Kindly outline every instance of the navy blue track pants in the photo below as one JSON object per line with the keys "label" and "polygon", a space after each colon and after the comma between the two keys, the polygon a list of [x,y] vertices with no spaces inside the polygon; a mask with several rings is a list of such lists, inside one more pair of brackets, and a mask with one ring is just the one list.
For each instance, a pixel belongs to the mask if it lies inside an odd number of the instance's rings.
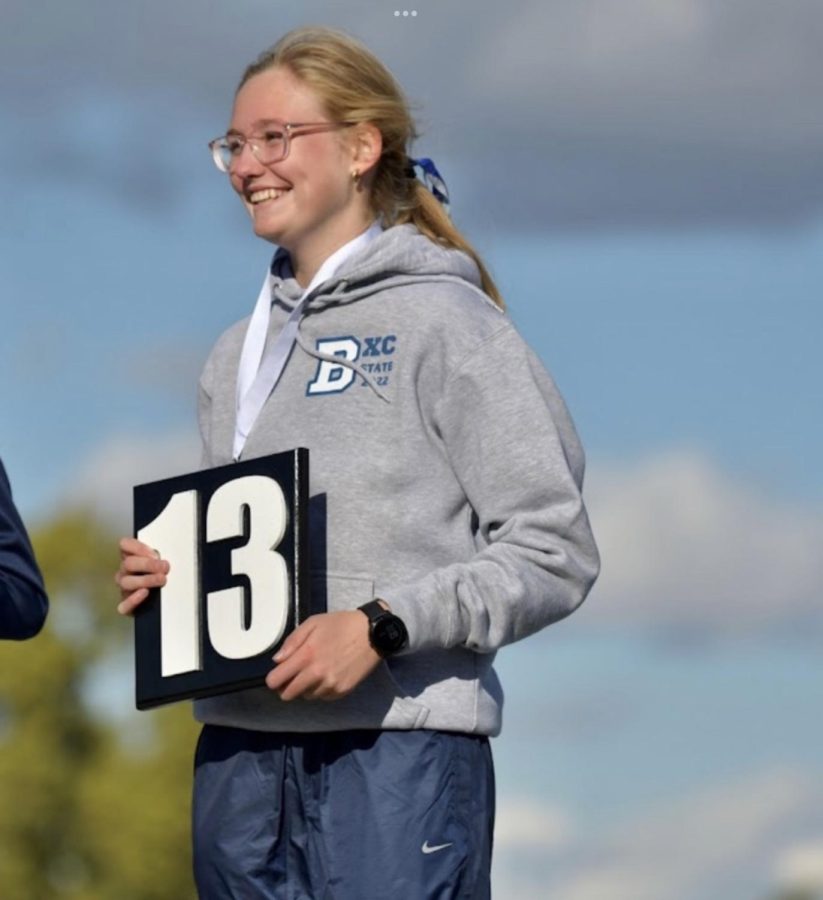
{"label": "navy blue track pants", "polygon": [[268,733],[205,725],[196,752],[193,818],[195,878],[201,900],[446,900],[486,900],[490,895],[490,870],[494,808],[494,779],[489,742],[483,737],[428,731],[352,731],[315,734]]}

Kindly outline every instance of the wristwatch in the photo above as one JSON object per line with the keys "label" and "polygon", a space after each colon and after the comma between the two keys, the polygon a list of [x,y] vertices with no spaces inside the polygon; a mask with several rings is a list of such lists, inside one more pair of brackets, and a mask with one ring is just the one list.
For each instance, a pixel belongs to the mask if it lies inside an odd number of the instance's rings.
{"label": "wristwatch", "polygon": [[375,600],[358,607],[369,618],[369,638],[371,646],[381,657],[385,658],[395,654],[407,646],[408,640],[408,632],[402,620],[397,616],[383,608],[379,601]]}

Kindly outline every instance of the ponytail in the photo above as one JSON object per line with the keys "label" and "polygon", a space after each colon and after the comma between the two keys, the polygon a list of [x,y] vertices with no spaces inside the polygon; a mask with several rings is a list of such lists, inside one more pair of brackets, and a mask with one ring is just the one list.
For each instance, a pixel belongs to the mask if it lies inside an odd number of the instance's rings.
{"label": "ponytail", "polygon": [[402,224],[409,222],[428,238],[444,247],[461,251],[468,255],[477,265],[480,275],[482,288],[500,309],[505,309],[505,304],[491,275],[479,255],[454,225],[441,202],[419,180],[412,180],[412,193],[410,205],[399,214],[392,224]]}

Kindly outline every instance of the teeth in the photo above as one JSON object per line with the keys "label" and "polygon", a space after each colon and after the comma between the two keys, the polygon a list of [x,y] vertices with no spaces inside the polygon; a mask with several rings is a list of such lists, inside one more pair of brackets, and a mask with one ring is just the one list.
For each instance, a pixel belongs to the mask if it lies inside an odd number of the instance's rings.
{"label": "teeth", "polygon": [[254,192],[250,196],[250,202],[254,204],[269,200],[275,200],[282,196],[287,191],[283,189],[275,189],[266,189]]}

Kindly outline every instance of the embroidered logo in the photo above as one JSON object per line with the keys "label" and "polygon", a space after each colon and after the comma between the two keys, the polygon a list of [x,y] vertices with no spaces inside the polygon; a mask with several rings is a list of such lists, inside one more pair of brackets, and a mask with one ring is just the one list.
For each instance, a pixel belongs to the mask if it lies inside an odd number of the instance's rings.
{"label": "embroidered logo", "polygon": [[[313,380],[307,384],[306,395],[341,393],[347,389],[355,379],[356,372],[351,368],[343,364],[324,359],[318,361],[318,367]],[[341,358],[353,362],[359,358],[361,346],[360,342],[353,336],[317,340],[316,348],[319,353]]]}
{"label": "embroidered logo", "polygon": [[367,384],[347,363],[358,362],[360,369],[371,377],[377,387],[388,386],[394,366],[393,355],[396,351],[397,335],[390,334],[369,336],[361,339],[352,335],[316,340],[316,349],[319,353],[346,361],[336,362],[331,359],[320,359],[314,377],[307,385],[306,394],[310,396],[344,393],[357,379],[363,387]]}
{"label": "embroidered logo", "polygon": [[422,853],[428,855],[439,851],[447,848],[453,845],[453,842],[435,845],[429,845],[427,839],[423,844],[421,848]]}

